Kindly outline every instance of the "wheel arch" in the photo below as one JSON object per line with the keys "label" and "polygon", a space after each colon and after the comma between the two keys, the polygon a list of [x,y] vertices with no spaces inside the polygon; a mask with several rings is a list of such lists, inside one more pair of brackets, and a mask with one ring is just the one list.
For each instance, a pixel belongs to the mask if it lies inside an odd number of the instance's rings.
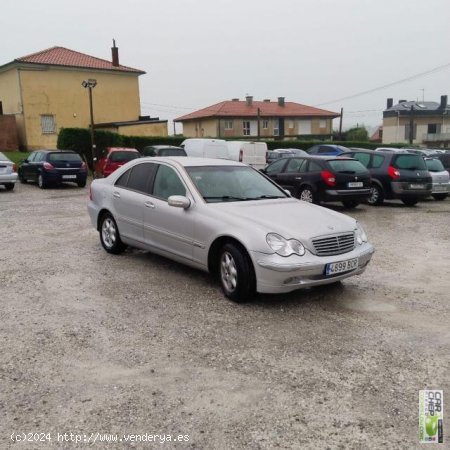
{"label": "wheel arch", "polygon": [[100,231],[100,225],[102,217],[106,214],[110,214],[112,216],[111,212],[106,208],[104,208],[100,210],[97,217],[97,231]]}

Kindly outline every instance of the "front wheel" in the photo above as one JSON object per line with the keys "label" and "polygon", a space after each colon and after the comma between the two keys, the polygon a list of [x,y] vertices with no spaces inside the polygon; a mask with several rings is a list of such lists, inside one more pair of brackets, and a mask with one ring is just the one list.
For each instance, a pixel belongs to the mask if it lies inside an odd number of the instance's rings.
{"label": "front wheel", "polygon": [[350,209],[356,208],[359,204],[359,202],[352,200],[344,200],[342,202],[345,208]]}
{"label": "front wheel", "polygon": [[103,247],[108,253],[116,254],[120,254],[126,249],[126,245],[121,241],[120,235],[115,221],[111,214],[107,213],[102,216],[100,224],[100,240]]}
{"label": "front wheel", "polygon": [[448,195],[447,193],[443,194],[442,193],[440,194],[434,194],[432,195],[435,200],[440,201],[445,200],[445,199]]}
{"label": "front wheel", "polygon": [[235,244],[227,243],[220,252],[219,267],[221,286],[225,296],[230,299],[238,303],[244,302],[252,297],[255,292],[255,278],[252,263],[248,255]]}
{"label": "front wheel", "polygon": [[4,185],[6,190],[10,191],[14,189],[15,185],[14,183],[7,183]]}
{"label": "front wheel", "polygon": [[368,204],[375,206],[378,206],[382,204],[384,200],[384,194],[382,190],[378,185],[374,184],[373,184],[370,189],[370,195],[368,199],[367,200]]}
{"label": "front wheel", "polygon": [[404,198],[400,200],[407,206],[413,206],[417,204],[418,203],[418,199],[416,198]]}

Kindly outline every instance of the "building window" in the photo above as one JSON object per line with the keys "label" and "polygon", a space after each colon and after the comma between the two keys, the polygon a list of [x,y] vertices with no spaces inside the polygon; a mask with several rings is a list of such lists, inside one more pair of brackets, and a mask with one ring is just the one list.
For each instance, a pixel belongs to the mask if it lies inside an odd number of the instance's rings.
{"label": "building window", "polygon": [[320,119],[319,126],[319,128],[323,129],[326,128],[326,119]]}
{"label": "building window", "polygon": [[225,130],[232,130],[233,128],[233,120],[225,120]]}
{"label": "building window", "polygon": [[289,129],[293,129],[294,127],[294,121],[292,120],[288,120],[287,123],[287,128]]}
{"label": "building window", "polygon": [[250,134],[250,121],[243,121],[243,135],[245,136],[249,136]]}
{"label": "building window", "polygon": [[269,121],[267,120],[263,120],[262,124],[262,128],[264,129],[268,129],[269,125]]}
{"label": "building window", "polygon": [[439,134],[440,132],[440,124],[428,124],[428,129],[427,133],[430,134]]}
{"label": "building window", "polygon": [[53,115],[41,115],[41,124],[42,134],[55,134],[56,132],[56,127],[55,116]]}
{"label": "building window", "polygon": [[275,119],[273,122],[273,135],[275,136],[279,136],[279,120]]}

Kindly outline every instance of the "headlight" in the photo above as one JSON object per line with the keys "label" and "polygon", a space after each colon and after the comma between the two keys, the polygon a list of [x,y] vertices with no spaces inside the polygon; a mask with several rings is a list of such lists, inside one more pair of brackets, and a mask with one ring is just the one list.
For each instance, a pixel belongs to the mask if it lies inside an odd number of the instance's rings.
{"label": "headlight", "polygon": [[361,225],[357,222],[356,228],[355,231],[356,242],[360,245],[362,245],[363,242],[367,242],[368,241],[367,236],[364,230]]}
{"label": "headlight", "polygon": [[289,256],[295,254],[302,256],[305,254],[305,249],[301,242],[295,239],[286,239],[279,235],[275,233],[269,233],[266,237],[266,241],[270,248],[275,251],[278,255],[283,256]]}

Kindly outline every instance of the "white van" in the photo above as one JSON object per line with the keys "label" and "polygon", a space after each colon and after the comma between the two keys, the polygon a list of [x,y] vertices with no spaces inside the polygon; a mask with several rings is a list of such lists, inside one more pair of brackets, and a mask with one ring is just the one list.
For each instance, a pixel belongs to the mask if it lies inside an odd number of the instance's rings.
{"label": "white van", "polygon": [[249,165],[258,170],[264,168],[267,164],[267,155],[268,151],[267,144],[263,142],[234,141],[227,141],[229,159],[241,162]]}
{"label": "white van", "polygon": [[189,156],[196,157],[229,159],[228,148],[225,140],[216,139],[198,138],[190,138],[183,141],[180,146],[183,147],[188,157]]}

